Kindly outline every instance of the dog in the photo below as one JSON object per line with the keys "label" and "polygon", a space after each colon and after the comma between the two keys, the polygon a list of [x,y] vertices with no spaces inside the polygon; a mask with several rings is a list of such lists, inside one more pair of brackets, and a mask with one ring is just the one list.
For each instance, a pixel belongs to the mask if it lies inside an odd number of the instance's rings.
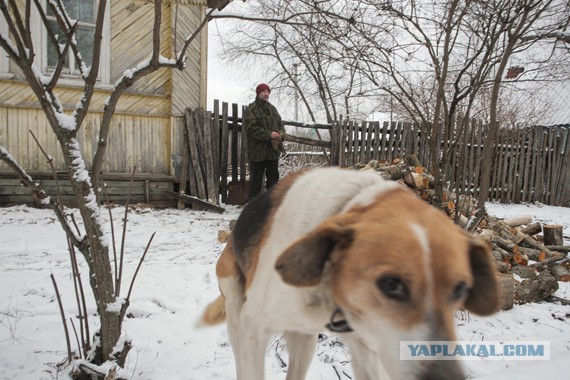
{"label": "dog", "polygon": [[217,261],[216,270],[221,295],[206,309],[201,322],[209,326],[227,320],[228,336],[234,353],[238,380],[263,380],[266,345],[274,334],[283,333],[289,354],[287,380],[304,380],[315,351],[319,332],[327,329],[339,334],[351,352],[355,379],[461,379],[464,373],[457,361],[399,360],[400,341],[455,341],[454,313],[460,307],[481,315],[490,315],[498,309],[500,297],[494,268],[488,248],[460,229],[441,211],[421,200],[410,190],[394,181],[385,180],[376,172],[334,168],[317,168],[288,175],[268,191],[252,199],[242,210],[225,248]]}

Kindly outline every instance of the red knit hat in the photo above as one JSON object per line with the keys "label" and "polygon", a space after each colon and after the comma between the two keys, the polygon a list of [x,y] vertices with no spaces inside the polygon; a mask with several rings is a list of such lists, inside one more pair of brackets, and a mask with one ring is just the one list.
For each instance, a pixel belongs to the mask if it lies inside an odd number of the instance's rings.
{"label": "red knit hat", "polygon": [[271,91],[270,87],[266,84],[264,83],[260,83],[256,88],[256,95],[258,95],[265,90],[271,92]]}

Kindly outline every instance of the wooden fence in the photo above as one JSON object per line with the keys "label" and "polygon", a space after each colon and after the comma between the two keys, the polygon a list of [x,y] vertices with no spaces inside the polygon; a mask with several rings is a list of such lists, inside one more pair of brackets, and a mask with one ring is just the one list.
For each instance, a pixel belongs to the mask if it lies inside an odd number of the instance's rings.
{"label": "wooden fence", "polygon": [[[492,154],[491,167],[491,182],[488,199],[505,203],[538,202],[553,205],[567,205],[570,198],[570,189],[566,187],[570,174],[570,142],[568,126],[554,127],[500,128]],[[411,123],[343,122],[341,139],[345,142],[344,157],[341,161],[341,165],[350,166],[360,162],[368,162],[373,159],[389,161],[415,153],[428,171],[432,170],[432,158],[426,131],[419,126]],[[477,197],[480,189],[483,148],[488,134],[488,126],[479,121],[472,121],[460,132],[456,127],[450,139],[450,144],[454,144],[453,153],[448,157],[449,177],[449,189],[470,196]]]}
{"label": "wooden fence", "polygon": [[[566,185],[570,179],[570,127],[500,128],[493,151],[491,183],[489,191],[489,200],[504,202],[539,202],[552,205],[568,205],[570,189]],[[181,185],[186,179],[182,176],[187,175],[191,194],[217,204],[218,190],[224,204],[241,204],[247,200],[248,188],[248,176],[247,149],[242,123],[243,107],[215,101],[213,113],[200,110],[187,113],[188,142],[188,164],[181,177]],[[308,146],[325,155],[330,165],[349,166],[374,160],[389,161],[415,154],[428,171],[432,171],[429,142],[426,131],[416,124],[397,122],[361,122],[345,121],[331,124],[306,124],[286,121],[284,125],[298,129],[327,130],[331,140],[324,141],[290,133],[286,136],[286,144],[294,143]],[[450,190],[478,197],[483,148],[488,133],[486,125],[479,121],[471,121],[467,127],[455,128],[449,140],[456,146],[448,159]]]}

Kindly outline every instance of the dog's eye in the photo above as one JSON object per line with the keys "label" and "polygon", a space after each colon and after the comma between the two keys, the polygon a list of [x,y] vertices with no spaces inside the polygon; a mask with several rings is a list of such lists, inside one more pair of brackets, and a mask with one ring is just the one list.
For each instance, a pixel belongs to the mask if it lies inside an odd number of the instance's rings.
{"label": "dog's eye", "polygon": [[376,283],[377,287],[389,298],[399,301],[405,301],[409,299],[409,293],[408,289],[406,285],[400,278],[393,276],[385,276],[378,279]]}
{"label": "dog's eye", "polygon": [[454,288],[452,296],[454,301],[456,301],[465,297],[469,290],[468,286],[465,282],[461,281]]}

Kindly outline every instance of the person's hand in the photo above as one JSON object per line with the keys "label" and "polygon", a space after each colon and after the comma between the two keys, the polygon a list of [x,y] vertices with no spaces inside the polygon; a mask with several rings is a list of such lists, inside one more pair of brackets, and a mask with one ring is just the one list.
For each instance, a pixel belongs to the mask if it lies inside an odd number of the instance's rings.
{"label": "person's hand", "polygon": [[275,139],[280,138],[280,133],[275,131],[272,131],[271,134],[271,139]]}

